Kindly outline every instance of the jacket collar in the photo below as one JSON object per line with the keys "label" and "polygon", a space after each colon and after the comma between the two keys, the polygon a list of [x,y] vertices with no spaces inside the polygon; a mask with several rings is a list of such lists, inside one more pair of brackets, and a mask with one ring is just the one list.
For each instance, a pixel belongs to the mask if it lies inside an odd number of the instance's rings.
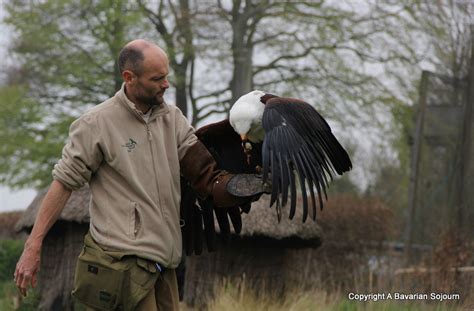
{"label": "jacket collar", "polygon": [[[121,88],[115,95],[115,96],[119,101],[123,105],[138,119],[142,122],[145,122],[142,117],[142,113],[136,107],[134,103],[130,101],[125,92],[125,83],[123,83]],[[167,114],[169,112],[169,108],[167,104],[164,102],[162,104],[156,107],[151,107],[152,111],[148,122],[150,122],[156,118],[157,117],[161,115]]]}

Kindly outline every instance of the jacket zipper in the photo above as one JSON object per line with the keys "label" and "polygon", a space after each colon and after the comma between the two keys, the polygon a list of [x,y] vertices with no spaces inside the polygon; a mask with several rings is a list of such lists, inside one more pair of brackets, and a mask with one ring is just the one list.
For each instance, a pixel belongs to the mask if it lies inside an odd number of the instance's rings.
{"label": "jacket zipper", "polygon": [[156,201],[162,213],[163,215],[163,213],[160,200],[159,197],[159,189],[157,179],[157,173],[155,163],[154,155],[152,145],[152,136],[151,131],[147,123],[145,125],[147,133],[147,136],[149,144],[152,161],[153,170],[154,174],[155,185],[157,192],[157,194]]}
{"label": "jacket zipper", "polygon": [[[156,167],[154,159],[154,155],[152,145],[152,134],[147,122],[145,125],[147,131],[147,135],[149,143],[152,160],[153,171],[154,171],[155,176],[154,181],[155,179],[155,184],[157,191],[157,202],[162,215],[163,219],[164,222],[168,223],[168,220],[166,216],[160,201],[159,197],[160,197],[159,193],[158,180],[157,182],[158,178]],[[173,262],[174,254],[174,248],[172,245],[170,262]]]}

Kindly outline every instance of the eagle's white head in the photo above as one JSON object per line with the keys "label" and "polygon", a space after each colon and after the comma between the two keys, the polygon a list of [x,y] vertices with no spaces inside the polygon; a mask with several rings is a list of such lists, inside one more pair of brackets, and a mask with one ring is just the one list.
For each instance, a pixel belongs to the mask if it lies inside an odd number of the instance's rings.
{"label": "eagle's white head", "polygon": [[247,139],[253,142],[259,142],[263,140],[264,132],[261,124],[263,113],[265,106],[261,101],[261,97],[265,95],[265,92],[259,90],[255,90],[242,96],[235,102],[230,111],[229,118],[230,123],[233,128],[241,137],[244,142]]}

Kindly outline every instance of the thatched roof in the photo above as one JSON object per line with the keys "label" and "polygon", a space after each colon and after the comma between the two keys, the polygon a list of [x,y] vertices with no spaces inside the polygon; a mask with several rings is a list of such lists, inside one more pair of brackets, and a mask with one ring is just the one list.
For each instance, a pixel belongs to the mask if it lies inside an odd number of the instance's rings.
{"label": "thatched roof", "polygon": [[[313,221],[309,218],[303,225],[302,220],[301,209],[298,208],[294,219],[289,221],[287,212],[283,209],[281,222],[278,223],[275,208],[268,208],[269,202],[269,196],[263,196],[260,200],[252,204],[252,208],[249,214],[242,214],[243,226],[241,236],[261,236],[279,239],[295,237],[305,240],[321,239],[321,228]],[[87,185],[79,190],[73,192],[64,209],[60,216],[59,220],[70,221],[81,223],[89,223],[89,212],[88,208],[90,199],[90,190]],[[38,209],[42,202],[47,191],[47,189],[38,193],[16,225],[16,230],[30,230],[34,223]]]}
{"label": "thatched roof", "polygon": [[345,243],[353,245],[361,242],[390,240],[398,234],[397,230],[400,226],[395,222],[395,218],[393,213],[390,209],[381,199],[374,197],[360,197],[355,195],[345,194],[331,194],[323,211],[318,214],[318,222],[324,231],[325,242]]}
{"label": "thatched roof", "polygon": [[302,223],[301,195],[297,199],[296,213],[292,221],[288,219],[289,203],[282,211],[281,223],[278,223],[275,207],[269,208],[269,196],[262,196],[258,202],[253,202],[250,214],[242,214],[243,221],[242,236],[267,236],[279,239],[294,237],[304,240],[322,240],[333,243],[346,243],[354,245],[363,241],[381,241],[393,238],[396,234],[397,225],[394,220],[394,215],[387,205],[379,199],[347,194],[333,194],[329,194],[329,200],[324,202],[324,210],[320,211],[318,206],[316,222],[312,220],[310,211],[306,222]]}
{"label": "thatched roof", "polygon": [[15,229],[15,225],[23,215],[23,211],[11,211],[9,212],[1,212],[0,215],[0,239],[12,239],[23,238],[23,234],[22,233],[18,233]]}
{"label": "thatched roof", "polygon": [[270,195],[264,195],[256,202],[252,203],[252,207],[249,214],[242,214],[242,221],[243,223],[241,235],[246,236],[265,236],[280,239],[295,237],[305,240],[320,240],[322,236],[322,230],[320,226],[309,217],[304,224],[302,221],[302,208],[297,207],[294,218],[291,221],[288,217],[289,203],[282,211],[281,221],[278,222],[275,205],[269,209]]}
{"label": "thatched roof", "polygon": [[[89,203],[91,194],[88,185],[87,185],[76,191],[73,191],[69,199],[58,220],[69,221],[80,223],[89,223]],[[30,204],[15,227],[17,231],[25,230],[28,231],[32,228],[39,208],[46,194],[47,189],[39,192]]]}

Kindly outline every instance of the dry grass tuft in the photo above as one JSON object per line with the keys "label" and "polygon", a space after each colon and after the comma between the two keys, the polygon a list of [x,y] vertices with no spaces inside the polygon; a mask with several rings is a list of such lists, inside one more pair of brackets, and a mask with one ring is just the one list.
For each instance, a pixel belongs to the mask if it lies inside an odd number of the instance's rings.
{"label": "dry grass tuft", "polygon": [[341,299],[340,295],[334,294],[330,294],[324,291],[299,291],[294,289],[283,298],[265,294],[258,294],[253,291],[244,289],[240,287],[234,287],[228,284],[222,288],[216,297],[218,297],[208,308],[209,311],[236,311],[249,310],[262,311],[271,310],[278,311],[309,310],[320,311],[327,310],[336,310],[336,307],[341,303]]}

